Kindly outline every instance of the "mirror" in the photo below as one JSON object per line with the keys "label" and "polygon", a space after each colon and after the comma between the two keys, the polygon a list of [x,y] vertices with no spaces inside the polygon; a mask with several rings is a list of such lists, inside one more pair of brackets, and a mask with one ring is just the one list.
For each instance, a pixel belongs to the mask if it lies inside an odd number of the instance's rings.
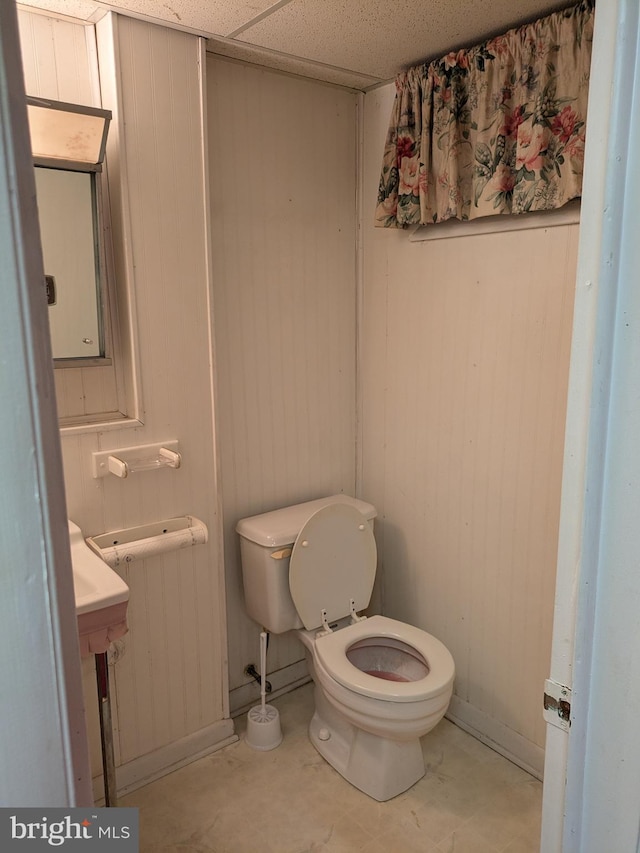
{"label": "mirror", "polygon": [[93,107],[29,97],[27,103],[32,154],[34,158],[36,189],[53,355],[58,367],[83,366],[88,358],[99,364],[110,363],[105,350],[106,302],[103,298],[106,274],[101,226],[103,211],[99,182],[111,112]]}
{"label": "mirror", "polygon": [[35,172],[37,198],[46,282],[52,347],[54,359],[100,358],[104,356],[104,344],[98,237],[95,173],[37,166]]}

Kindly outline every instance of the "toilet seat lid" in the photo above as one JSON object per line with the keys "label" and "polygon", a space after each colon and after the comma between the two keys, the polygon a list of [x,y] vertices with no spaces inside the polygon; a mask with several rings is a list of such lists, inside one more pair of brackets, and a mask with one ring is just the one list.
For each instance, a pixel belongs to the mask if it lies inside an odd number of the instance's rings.
{"label": "toilet seat lid", "polygon": [[321,626],[323,608],[329,624],[350,615],[350,600],[354,601],[356,612],[365,609],[369,603],[375,580],[377,553],[373,532],[366,518],[353,505],[336,503],[321,508],[309,518],[300,531],[292,550],[289,569],[289,585],[292,599],[306,630],[312,630]]}

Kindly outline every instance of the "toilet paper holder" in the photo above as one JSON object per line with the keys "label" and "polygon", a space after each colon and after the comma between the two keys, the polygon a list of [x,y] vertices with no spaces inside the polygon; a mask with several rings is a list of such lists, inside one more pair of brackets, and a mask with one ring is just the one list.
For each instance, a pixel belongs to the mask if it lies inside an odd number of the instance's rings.
{"label": "toilet paper holder", "polygon": [[131,473],[162,468],[171,468],[176,469],[181,466],[182,458],[178,448],[178,440],[171,440],[163,442],[142,445],[92,453],[92,473],[94,478],[101,478],[111,474],[122,479],[127,478]]}
{"label": "toilet paper holder", "polygon": [[147,559],[160,554],[206,543],[208,539],[207,526],[199,519],[190,515],[162,520],[139,526],[110,532],[87,538],[86,543],[98,556],[112,568],[117,568],[137,560]]}

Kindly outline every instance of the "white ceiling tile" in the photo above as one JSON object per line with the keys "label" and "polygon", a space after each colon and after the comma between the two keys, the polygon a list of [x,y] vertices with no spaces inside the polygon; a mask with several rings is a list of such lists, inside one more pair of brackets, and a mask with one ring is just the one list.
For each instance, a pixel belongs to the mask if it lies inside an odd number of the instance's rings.
{"label": "white ceiling tile", "polygon": [[386,79],[393,77],[400,68],[442,55],[452,49],[472,45],[493,34],[497,34],[517,24],[570,4],[563,0],[486,0],[360,0],[294,0],[239,34],[239,39],[261,46]]}
{"label": "white ceiling tile", "polygon": [[227,35],[261,14],[273,4],[275,0],[108,0],[103,4],[112,8],[124,10],[150,18],[154,18],[209,34]]}
{"label": "white ceiling tile", "polygon": [[85,21],[89,20],[100,8],[97,3],[87,0],[44,0],[20,0],[19,4],[28,7],[40,9],[44,7],[46,11],[56,15],[63,15]]}
{"label": "white ceiling tile", "polygon": [[[26,4],[84,20],[94,20],[108,8],[225,39],[212,48],[216,52],[318,79],[358,88],[364,88],[394,77],[401,68],[440,56],[452,49],[474,45],[489,36],[571,4],[571,0],[94,0],[21,0]],[[239,30],[234,39],[227,38]]]}

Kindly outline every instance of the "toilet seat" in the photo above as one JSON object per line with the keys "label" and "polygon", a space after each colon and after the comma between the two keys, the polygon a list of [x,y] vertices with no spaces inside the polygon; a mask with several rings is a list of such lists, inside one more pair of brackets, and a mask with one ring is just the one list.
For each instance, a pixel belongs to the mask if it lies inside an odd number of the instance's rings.
{"label": "toilet seat", "polygon": [[319,628],[325,622],[332,623],[366,608],[370,600],[376,573],[377,551],[373,532],[366,518],[352,504],[332,503],[323,507],[310,516],[300,531],[292,549],[289,566],[289,583],[290,593],[297,612],[307,631]]}
{"label": "toilet seat", "polygon": [[[334,680],[351,691],[376,699],[392,702],[417,702],[446,691],[453,681],[455,668],[451,654],[439,640],[418,628],[383,616],[375,616],[314,639],[314,653],[317,661]],[[370,675],[354,666],[347,658],[347,652],[354,643],[370,638],[390,639],[403,643],[416,650],[429,666],[429,674],[420,680],[407,682],[390,681]]]}

